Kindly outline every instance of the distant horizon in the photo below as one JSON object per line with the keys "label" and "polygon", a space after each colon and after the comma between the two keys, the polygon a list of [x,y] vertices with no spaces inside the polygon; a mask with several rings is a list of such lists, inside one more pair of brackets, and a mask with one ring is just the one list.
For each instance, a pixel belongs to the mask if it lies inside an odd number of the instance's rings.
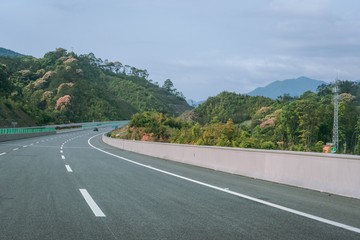
{"label": "distant horizon", "polygon": [[[315,79],[305,76],[298,76],[300,77],[286,79],[280,80],[274,80],[274,81],[267,84],[263,86],[256,87],[256,88],[246,93],[237,93],[240,94],[248,95],[258,89],[265,88],[274,83],[279,82],[283,82],[289,80],[294,80],[302,78],[306,78],[308,79],[317,81],[322,82],[327,84],[331,84],[333,82],[328,82],[321,80]],[[185,99],[188,101],[194,101],[194,103],[197,103],[206,101],[207,98],[216,96],[217,95],[221,93],[220,91],[219,93],[213,96],[210,96],[205,99],[199,99],[201,100],[193,99]],[[233,92],[235,91],[227,90],[223,90],[229,92]],[[360,80],[356,80],[352,82],[356,82],[360,81]],[[346,79],[343,80],[346,81]],[[343,79],[338,79],[341,80]],[[294,97],[296,96],[291,96]]]}

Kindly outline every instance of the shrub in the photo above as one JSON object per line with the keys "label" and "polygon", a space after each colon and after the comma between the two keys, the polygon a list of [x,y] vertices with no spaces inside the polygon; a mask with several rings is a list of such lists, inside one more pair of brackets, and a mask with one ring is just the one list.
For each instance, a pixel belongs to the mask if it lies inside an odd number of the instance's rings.
{"label": "shrub", "polygon": [[264,141],[266,142],[262,142],[260,146],[262,150],[263,149],[275,149],[275,144],[273,142],[269,141]]}

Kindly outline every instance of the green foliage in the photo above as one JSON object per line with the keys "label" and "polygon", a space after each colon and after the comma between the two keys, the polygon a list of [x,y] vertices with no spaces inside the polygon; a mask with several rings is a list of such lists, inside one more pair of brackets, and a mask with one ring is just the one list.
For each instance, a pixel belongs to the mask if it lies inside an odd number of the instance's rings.
{"label": "green foliage", "polygon": [[174,86],[171,80],[170,79],[166,79],[164,82],[163,86],[161,87],[163,88],[167,91],[169,92],[173,92],[174,90]]}
{"label": "green foliage", "polygon": [[0,64],[0,93],[3,97],[10,89],[10,83],[8,79],[8,73],[6,65],[2,64]]}
{"label": "green foliage", "polygon": [[[333,109],[333,97],[330,84],[321,86],[318,93],[306,92],[298,98],[280,97],[276,101],[266,98],[248,96],[225,92],[211,98],[195,109],[190,122],[175,122],[172,118],[155,114],[157,121],[149,121],[151,114],[135,115],[135,121],[130,131],[137,132],[139,138],[143,139],[143,134],[152,134],[158,137],[144,139],[148,140],[160,139],[175,143],[249,148],[251,148],[322,152],[324,144],[332,141]],[[360,92],[360,83],[341,81],[340,86],[341,91],[339,103],[339,132],[340,148],[338,152],[345,153],[360,154],[360,110],[359,106]],[[160,129],[166,129],[166,135],[162,135]],[[141,128],[145,129],[142,133],[134,128]]]}
{"label": "green foliage", "polygon": [[68,52],[64,49],[59,48],[54,51],[46,53],[43,58],[35,58],[26,56],[14,58],[0,57],[0,90],[1,96],[5,96],[16,102],[29,116],[36,120],[37,124],[65,123],[72,122],[97,121],[129,119],[136,112],[153,110],[173,115],[177,115],[191,108],[186,102],[175,93],[169,92],[148,80],[148,75],[147,71],[124,65],[119,62],[104,61],[92,54],[78,56],[72,52]]}
{"label": "green foliage", "polygon": [[223,92],[215,97],[208,98],[206,102],[202,103],[195,111],[197,117],[195,120],[203,124],[211,121],[216,116],[221,122],[225,123],[230,118],[236,123],[241,123],[245,121],[250,119],[253,114],[262,106],[267,105],[274,103],[273,99],[262,97],[254,97],[233,93]]}
{"label": "green foliage", "polygon": [[313,149],[312,150],[316,152],[322,152],[323,150],[323,148],[325,144],[323,141],[318,141],[315,145]]}
{"label": "green foliage", "polygon": [[260,148],[263,149],[274,149],[276,148],[274,143],[270,141],[264,141],[266,142],[262,142],[260,145]]}
{"label": "green foliage", "polygon": [[11,57],[15,57],[24,56],[21,54],[8,49],[2,48],[0,46],[0,56]]}
{"label": "green foliage", "polygon": [[122,76],[122,78],[108,78],[110,86],[115,95],[119,98],[124,100],[130,103],[140,112],[145,111],[156,111],[172,115],[179,115],[190,108],[185,99],[179,98],[176,94],[169,92],[165,89],[153,84],[145,79],[132,76]]}
{"label": "green foliage", "polygon": [[186,125],[185,122],[181,121],[181,120],[169,117],[161,113],[155,112],[143,112],[141,113],[137,113],[133,115],[129,124],[130,132],[129,130],[128,135],[133,139],[141,140],[147,137],[152,140],[157,141],[168,141],[170,136],[171,131],[176,130],[174,129],[179,129]]}
{"label": "green foliage", "polygon": [[360,117],[358,117],[357,123],[356,125],[355,132],[354,132],[352,137],[354,140],[354,153],[358,155],[360,155]]}

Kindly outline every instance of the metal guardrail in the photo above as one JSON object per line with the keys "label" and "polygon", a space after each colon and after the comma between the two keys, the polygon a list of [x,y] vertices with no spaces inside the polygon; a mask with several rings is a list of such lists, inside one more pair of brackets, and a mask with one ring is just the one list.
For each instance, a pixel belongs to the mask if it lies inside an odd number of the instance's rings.
{"label": "metal guardrail", "polygon": [[120,125],[120,126],[127,123],[129,121],[110,121],[108,122],[91,122],[87,123],[69,124],[56,125],[40,127],[15,128],[0,128],[0,135],[3,134],[26,134],[37,133],[52,132],[56,132],[56,130],[63,129],[67,129],[76,128],[85,129],[97,127],[107,127],[112,126],[112,127]]}
{"label": "metal guardrail", "polygon": [[56,132],[56,131],[55,127],[32,127],[30,128],[0,128],[0,134],[28,134],[35,133],[52,132]]}

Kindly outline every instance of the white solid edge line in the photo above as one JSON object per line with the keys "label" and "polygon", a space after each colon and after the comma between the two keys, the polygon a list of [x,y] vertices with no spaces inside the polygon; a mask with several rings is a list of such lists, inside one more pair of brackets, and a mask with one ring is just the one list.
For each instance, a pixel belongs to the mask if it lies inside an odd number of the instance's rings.
{"label": "white solid edge line", "polygon": [[331,225],[345,229],[353,232],[360,233],[360,228],[358,228],[320,217],[293,209],[276,204],[259,199],[243,194],[229,190],[199,181],[179,175],[166,171],[143,164],[111,153],[103,150],[94,146],[90,143],[91,139],[102,134],[97,134],[88,139],[88,144],[93,148],[97,150],[112,156],[134,164],[166,174],[172,176],[188,181],[204,186],[224,192],[233,195],[255,202],[268,206],[281,210],[301,216],[314,220]]}
{"label": "white solid edge line", "polygon": [[93,212],[96,217],[106,217],[105,215],[90,195],[86,189],[79,189],[79,190],[87,203]]}
{"label": "white solid edge line", "polygon": [[69,165],[65,165],[66,168],[68,172],[73,172],[70,166]]}

